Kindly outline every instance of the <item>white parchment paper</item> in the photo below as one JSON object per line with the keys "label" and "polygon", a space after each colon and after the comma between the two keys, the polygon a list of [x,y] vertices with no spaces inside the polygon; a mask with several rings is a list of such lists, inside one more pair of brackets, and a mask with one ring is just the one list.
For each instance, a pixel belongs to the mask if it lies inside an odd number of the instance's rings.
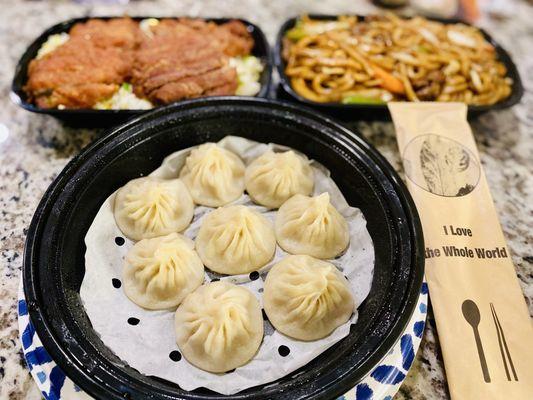
{"label": "white parchment paper", "polygon": [[[269,322],[265,320],[265,336],[257,354],[249,363],[229,373],[217,374],[206,372],[195,367],[184,358],[176,362],[170,359],[169,354],[173,351],[179,350],[175,342],[174,323],[174,310],[152,311],[142,309],[127,298],[122,288],[115,288],[112,283],[113,278],[121,280],[124,256],[134,243],[123,236],[115,222],[113,214],[114,193],[102,205],[86,235],[85,275],[80,291],[80,295],[92,324],[104,343],[118,356],[143,374],[169,380],[188,390],[204,387],[222,394],[232,394],[248,388],[276,380],[301,367],[349,334],[350,324],[357,322],[357,309],[348,322],[338,328],[326,338],[311,342],[305,342],[292,339],[276,331]],[[312,165],[315,176],[314,195],[329,191],[332,203],[347,220],[350,231],[350,246],[341,257],[330,261],[338,267],[348,279],[357,306],[367,297],[371,286],[374,266],[374,250],[365,220],[359,209],[350,207],[329,175],[329,171],[313,160]],[[228,136],[218,142],[221,146],[239,155],[247,164],[269,149],[288,150],[284,146],[254,142],[240,137]],[[278,246],[273,260],[260,270],[260,278],[252,281],[248,275],[222,276],[206,270],[206,282],[215,278],[227,280],[245,286],[255,294],[261,305],[264,280],[269,269],[287,254]],[[167,178],[176,178],[191,148],[168,155],[160,167],[149,175]],[[197,205],[192,224],[183,233],[191,239],[195,238],[203,218],[212,208]],[[246,194],[233,203],[247,205],[262,213],[273,222],[276,212],[254,204]],[[283,345],[290,349],[290,353],[284,357],[279,354],[278,348]],[[137,318],[140,322],[134,326],[127,322],[129,318]],[[124,238],[126,243],[118,245],[115,241],[116,236]]]}

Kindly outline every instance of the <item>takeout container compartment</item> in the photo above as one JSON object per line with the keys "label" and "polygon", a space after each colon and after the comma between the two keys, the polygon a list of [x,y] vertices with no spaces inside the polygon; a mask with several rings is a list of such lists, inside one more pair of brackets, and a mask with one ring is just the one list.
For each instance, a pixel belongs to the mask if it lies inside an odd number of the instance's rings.
{"label": "takeout container compartment", "polygon": [[[106,20],[121,17],[119,16],[89,17],[75,18],[57,24],[44,31],[27,49],[20,59],[16,67],[10,94],[13,101],[21,107],[31,112],[50,115],[70,125],[78,127],[109,127],[125,121],[130,118],[146,112],[148,110],[105,110],[83,109],[49,109],[41,108],[29,102],[23,88],[26,83],[29,63],[35,58],[39,49],[51,34],[68,33],[73,25],[79,22],[85,22],[91,19],[102,19]],[[210,21],[220,24],[227,22],[233,19],[239,20],[244,23],[254,40],[254,46],[251,54],[259,58],[264,66],[260,79],[261,89],[255,97],[267,97],[270,87],[273,64],[270,46],[262,30],[257,26],[246,20],[237,18],[202,18],[203,20]],[[134,20],[138,21],[148,18],[181,18],[174,17],[140,16],[142,17],[130,17]]]}
{"label": "takeout container compartment", "polygon": [[[298,17],[293,17],[284,22],[278,33],[274,49],[274,62],[281,81],[277,89],[278,98],[292,100],[345,120],[355,120],[359,119],[370,120],[391,120],[390,114],[386,104],[352,104],[330,103],[321,103],[306,99],[294,91],[290,83],[290,79],[285,73],[285,61],[282,56],[283,45],[282,41],[287,31],[295,26]],[[507,52],[484,30],[478,27],[487,41],[494,46],[499,60],[507,67],[507,74],[513,81],[511,93],[509,97],[495,104],[478,106],[468,105],[468,117],[474,117],[488,111],[506,109],[518,103],[523,95],[524,89],[516,66]],[[339,16],[333,15],[310,14],[311,19],[328,20],[335,20]],[[468,23],[456,19],[428,18],[427,19],[444,23]],[[360,20],[364,19],[363,15],[355,15]]]}
{"label": "takeout container compartment", "polygon": [[[423,239],[420,222],[414,204],[403,183],[393,169],[373,147],[349,130],[309,109],[269,100],[239,97],[224,97],[192,100],[155,109],[111,130],[103,137],[85,149],[66,166],[49,188],[38,206],[28,231],[24,254],[23,283],[31,320],[47,351],[65,373],[86,392],[99,399],[189,399],[202,400],[225,399],[332,399],[347,392],[381,360],[398,340],[416,306],[424,271]],[[331,171],[332,177],[349,203],[363,211],[375,250],[375,266],[371,292],[359,308],[359,320],[351,327],[349,335],[302,368],[274,382],[245,390],[234,395],[224,396],[202,388],[188,393],[172,383],[155,377],[145,376],[127,365],[108,349],[92,328],[80,300],[79,291],[84,274],[85,235],[103,201],[112,193],[131,179],[147,174],[159,166],[165,156],[175,151],[210,141],[217,141],[227,135],[235,135],[266,143],[272,142],[291,147],[318,161]],[[113,305],[109,303],[109,312],[113,312]]]}

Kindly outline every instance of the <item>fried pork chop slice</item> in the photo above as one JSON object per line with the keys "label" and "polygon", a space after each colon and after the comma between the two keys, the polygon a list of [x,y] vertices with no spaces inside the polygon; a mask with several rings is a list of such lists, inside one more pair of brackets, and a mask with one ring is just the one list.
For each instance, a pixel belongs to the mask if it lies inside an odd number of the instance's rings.
{"label": "fried pork chop slice", "polygon": [[119,85],[115,84],[93,83],[81,83],[77,84],[68,84],[62,85],[53,90],[50,95],[44,95],[36,97],[36,102],[39,107],[45,108],[49,108],[53,105],[63,105],[69,108],[88,108],[100,101],[104,100],[110,97],[119,89]]}
{"label": "fried pork chop slice", "polygon": [[109,98],[114,93],[130,74],[131,52],[118,48],[102,48],[93,46],[90,41],[70,40],[53,52],[40,59],[32,60],[29,66],[29,77],[26,88],[39,106],[45,108],[55,108],[61,105],[67,108],[91,108],[99,101]]}
{"label": "fried pork chop slice", "polygon": [[254,40],[244,24],[240,21],[236,20],[232,20],[228,22],[218,26],[214,33],[216,39],[224,49],[225,54],[231,57],[242,56],[249,55],[254,45]]}
{"label": "fried pork chop slice", "polygon": [[83,23],[78,23],[73,26],[70,31],[71,38],[80,39],[91,41],[94,46],[105,48],[112,47],[119,47],[125,49],[133,50],[138,46],[140,39],[140,29],[138,23],[130,18],[125,17],[123,18],[115,18],[107,20],[97,19],[91,19]]}
{"label": "fried pork chop slice", "polygon": [[203,60],[196,60],[180,63],[173,69],[164,68],[152,69],[149,78],[143,81],[142,90],[149,95],[155,90],[168,83],[208,73],[212,71],[217,70],[227,65],[227,63],[225,59],[221,57],[214,57]]}
{"label": "fried pork chop slice", "polygon": [[[140,96],[146,97],[156,103],[164,104],[182,99],[199,97],[206,95],[234,95],[238,84],[236,69],[229,65],[229,59],[225,51],[227,47],[226,41],[229,41],[231,24],[224,27],[200,20],[180,19],[178,20],[163,20],[157,25],[151,28],[151,35],[145,35],[136,54],[135,63],[133,70],[133,82],[136,93]],[[242,22],[236,21],[244,27],[245,33],[249,35]]]}
{"label": "fried pork chop slice", "polygon": [[170,82],[151,92],[150,96],[153,101],[166,104],[179,99],[199,97],[203,95],[234,95],[238,84],[235,68],[227,66],[222,68],[218,68],[206,73],[196,75]]}
{"label": "fried pork chop slice", "polygon": [[220,25],[213,22],[207,22],[203,20],[182,18],[177,21],[180,23],[186,25],[194,29],[211,38],[222,48],[225,54],[232,57],[249,55],[254,45],[254,41],[245,24],[238,20],[231,20]]}

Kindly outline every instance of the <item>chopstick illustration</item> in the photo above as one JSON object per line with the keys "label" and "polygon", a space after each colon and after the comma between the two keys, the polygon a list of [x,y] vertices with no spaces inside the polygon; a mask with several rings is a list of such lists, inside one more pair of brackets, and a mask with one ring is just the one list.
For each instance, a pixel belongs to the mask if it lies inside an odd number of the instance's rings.
{"label": "chopstick illustration", "polygon": [[515,381],[518,381],[518,377],[508,348],[504,333],[496,312],[493,303],[490,303],[491,310],[497,333],[500,350],[503,361],[506,374],[508,381],[511,381],[511,377],[509,372],[509,368],[507,364],[506,355]]}

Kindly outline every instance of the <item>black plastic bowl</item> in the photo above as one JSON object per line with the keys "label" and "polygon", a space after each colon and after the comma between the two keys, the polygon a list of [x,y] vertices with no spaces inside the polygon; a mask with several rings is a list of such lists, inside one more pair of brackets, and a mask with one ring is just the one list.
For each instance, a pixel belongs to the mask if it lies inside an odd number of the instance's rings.
{"label": "black plastic bowl", "polygon": [[[71,19],[57,24],[46,30],[29,46],[19,61],[15,71],[10,94],[13,101],[22,108],[32,112],[50,115],[72,126],[85,127],[111,127],[148,111],[145,110],[105,110],[83,109],[51,109],[41,108],[28,101],[28,97],[23,88],[27,81],[28,68],[30,61],[34,59],[43,43],[53,34],[68,33],[74,24],[92,19],[109,19],[118,17],[106,16],[100,17],[96,16]],[[235,18],[245,24],[255,42],[251,54],[259,58],[264,66],[260,79],[261,88],[256,97],[267,97],[269,92],[273,65],[270,48],[267,39],[260,28],[246,20]],[[201,18],[219,24],[227,22],[231,18]],[[151,17],[131,17],[137,21],[148,18],[155,18]]]}
{"label": "black plastic bowl", "polygon": [[[298,16],[287,20],[281,27],[278,33],[274,51],[274,62],[280,78],[280,83],[278,89],[278,97],[296,101],[345,120],[355,120],[359,119],[372,120],[390,120],[390,114],[386,104],[360,104],[322,103],[309,100],[300,95],[293,90],[289,79],[285,73],[286,63],[282,56],[283,42],[286,32],[295,26]],[[499,61],[503,63],[507,69],[507,76],[513,80],[512,90],[510,96],[495,104],[478,106],[468,105],[468,117],[474,117],[485,112],[509,108],[518,103],[523,95],[524,91],[520,77],[516,66],[507,52],[483,29],[478,28],[488,42],[494,46]],[[312,14],[310,18],[322,20],[336,20],[339,16],[333,15]],[[428,18],[428,19],[444,23],[467,23],[454,19]],[[356,15],[361,21],[364,17],[363,15]]]}
{"label": "black plastic bowl", "polygon": [[[72,380],[84,390],[99,399],[316,399],[331,399],[346,392],[365,376],[387,353],[400,337],[416,306],[424,271],[423,240],[420,222],[413,202],[404,185],[392,168],[370,145],[350,131],[312,111],[281,103],[261,99],[226,97],[189,101],[161,108],[134,119],[117,128],[87,148],[69,163],[46,192],[35,213],[28,232],[24,256],[24,289],[32,322],[47,351]],[[292,147],[325,165],[350,204],[360,208],[366,218],[375,249],[375,269],[371,292],[359,309],[359,319],[348,336],[302,368],[273,383],[252,388],[231,396],[225,396],[203,389],[188,392],[169,382],[141,374],[124,363],[107,348],[92,328],[79,297],[79,289],[84,276],[85,235],[101,204],[111,193],[131,179],[144,175],[158,167],[165,156],[172,152],[208,141],[217,141],[227,135],[236,135],[267,143],[272,142]]]}

